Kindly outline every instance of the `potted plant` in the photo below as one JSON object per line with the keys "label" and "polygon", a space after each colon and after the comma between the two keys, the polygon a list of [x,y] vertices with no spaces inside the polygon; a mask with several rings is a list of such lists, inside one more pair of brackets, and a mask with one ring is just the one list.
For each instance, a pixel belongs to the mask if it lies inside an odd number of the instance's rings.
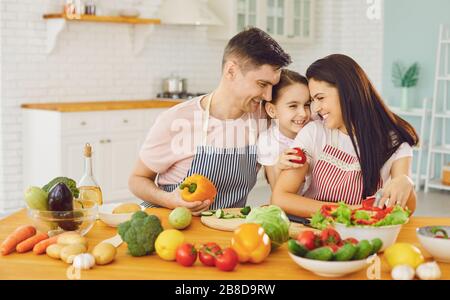
{"label": "potted plant", "polygon": [[402,89],[401,105],[401,109],[408,110],[408,92],[410,88],[416,86],[418,80],[419,74],[419,66],[417,62],[411,65],[409,68],[405,69],[400,62],[394,62],[392,69],[392,78],[393,82],[396,87],[401,87]]}

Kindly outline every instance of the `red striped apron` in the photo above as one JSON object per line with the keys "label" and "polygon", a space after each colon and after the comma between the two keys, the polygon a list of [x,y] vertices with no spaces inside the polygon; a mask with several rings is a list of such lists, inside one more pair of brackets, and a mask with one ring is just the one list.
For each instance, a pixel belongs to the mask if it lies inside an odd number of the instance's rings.
{"label": "red striped apron", "polygon": [[[349,205],[357,205],[362,203],[363,182],[361,169],[358,158],[345,152],[330,144],[326,144],[321,153],[318,160],[313,167],[311,184],[305,196],[316,200],[330,202],[344,202]],[[377,190],[382,187],[382,180],[380,179]]]}

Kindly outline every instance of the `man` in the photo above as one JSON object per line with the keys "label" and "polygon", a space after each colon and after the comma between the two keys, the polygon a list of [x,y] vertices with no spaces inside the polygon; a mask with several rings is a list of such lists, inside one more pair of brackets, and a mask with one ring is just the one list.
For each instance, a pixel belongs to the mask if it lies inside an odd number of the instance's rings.
{"label": "man", "polygon": [[[291,58],[268,34],[256,28],[251,28],[238,34],[230,40],[225,49],[222,64],[222,75],[220,83],[213,93],[177,105],[160,115],[151,129],[141,149],[138,162],[129,180],[129,188],[136,196],[145,201],[143,205],[148,207],[160,206],[172,209],[180,206],[187,207],[195,216],[209,209],[245,206],[248,194],[255,184],[258,170],[256,144],[259,128],[255,124],[260,119],[264,118],[261,108],[262,100],[271,101],[272,87],[279,82],[281,69],[291,63]],[[209,198],[204,201],[188,202],[181,200],[179,185],[184,179],[193,174],[200,174],[210,179],[216,186],[218,193],[213,202]]]}

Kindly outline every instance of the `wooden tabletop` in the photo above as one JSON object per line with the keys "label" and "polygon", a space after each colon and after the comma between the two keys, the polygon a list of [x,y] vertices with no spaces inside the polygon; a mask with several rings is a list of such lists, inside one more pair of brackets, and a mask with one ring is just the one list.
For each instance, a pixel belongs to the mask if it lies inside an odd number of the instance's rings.
{"label": "wooden tabletop", "polygon": [[80,112],[97,111],[120,110],[142,109],[157,108],[168,108],[178,104],[184,100],[162,99],[156,99],[154,100],[128,101],[109,101],[87,102],[78,102],[56,103],[29,103],[20,105],[23,109],[28,109],[47,110],[61,112]]}
{"label": "wooden tabletop", "polygon": [[[213,267],[204,267],[198,260],[193,267],[183,267],[174,262],[163,261],[156,254],[138,258],[132,257],[126,253],[128,247],[123,243],[118,249],[116,259],[112,264],[104,266],[96,266],[92,269],[81,273],[81,279],[181,279],[208,280],[228,279],[232,280],[247,279],[259,280],[312,279],[324,279],[296,265],[289,257],[286,244],[274,252],[262,264],[241,264],[232,272],[223,272]],[[69,266],[61,261],[53,259],[45,255],[38,256],[31,253],[22,254],[14,253],[7,256],[0,256],[0,279],[67,279],[66,272]],[[208,242],[216,242],[223,247],[229,247],[232,233],[214,230],[202,225],[199,218],[193,218],[192,225],[183,231],[186,241],[197,245]],[[450,218],[439,218],[413,217],[408,224],[404,225],[397,241],[411,243],[419,247],[427,259],[432,259],[420,246],[415,234],[415,229],[420,226],[431,225],[450,225]],[[31,223],[27,216],[26,211],[23,210],[0,221],[0,241],[4,240],[7,235],[20,225]],[[112,237],[116,234],[116,229],[107,226],[98,220],[94,227],[86,236],[89,241],[89,251],[102,240]],[[167,221],[169,210],[165,209],[149,209],[146,211],[161,218],[164,229],[171,228]],[[390,279],[389,270],[386,262],[381,255],[381,279]],[[367,279],[366,269],[339,279]],[[443,279],[450,279],[450,264],[439,263]]]}

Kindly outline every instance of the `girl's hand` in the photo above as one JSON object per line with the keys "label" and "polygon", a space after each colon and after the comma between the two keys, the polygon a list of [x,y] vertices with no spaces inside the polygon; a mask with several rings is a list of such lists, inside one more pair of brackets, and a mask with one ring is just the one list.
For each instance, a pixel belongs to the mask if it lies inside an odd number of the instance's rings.
{"label": "girl's hand", "polygon": [[198,216],[204,211],[208,210],[212,202],[211,200],[200,201],[190,202],[184,201],[181,196],[181,190],[178,188],[173,191],[169,193],[168,194],[168,208],[173,209],[177,207],[185,207],[191,210],[193,216]]}
{"label": "girl's hand", "polygon": [[395,178],[390,181],[383,189],[383,195],[380,201],[379,206],[381,208],[385,207],[383,206],[389,207],[397,205],[400,205],[401,207],[405,207],[410,196],[414,189],[414,184],[410,177],[404,175]]}
{"label": "girl's hand", "polygon": [[305,164],[300,164],[292,162],[290,161],[293,160],[298,160],[298,156],[296,155],[297,151],[293,149],[286,149],[280,156],[276,166],[280,170],[293,169],[302,167]]}

